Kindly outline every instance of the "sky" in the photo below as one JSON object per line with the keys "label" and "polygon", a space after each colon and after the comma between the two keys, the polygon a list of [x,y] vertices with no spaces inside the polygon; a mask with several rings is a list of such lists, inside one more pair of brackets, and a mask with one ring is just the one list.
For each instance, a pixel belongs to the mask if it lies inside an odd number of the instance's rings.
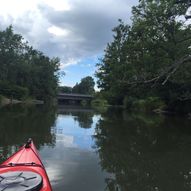
{"label": "sky", "polygon": [[96,63],[98,63],[98,59],[104,55],[104,50],[108,43],[112,41],[112,30],[118,23],[118,19],[122,19],[125,23],[130,24],[131,10],[132,6],[137,5],[139,0],[5,0],[0,0],[0,30],[3,30],[10,25],[12,25],[14,32],[22,35],[34,48],[39,50],[51,58],[54,57],[59,57],[61,61],[60,69],[65,72],[65,76],[60,79],[60,85],[69,86],[73,86],[83,78],[87,76],[95,77]]}

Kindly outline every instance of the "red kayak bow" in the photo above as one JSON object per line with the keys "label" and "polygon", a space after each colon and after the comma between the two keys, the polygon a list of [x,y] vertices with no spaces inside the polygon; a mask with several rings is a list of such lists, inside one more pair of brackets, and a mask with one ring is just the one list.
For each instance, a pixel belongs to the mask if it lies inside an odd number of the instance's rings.
{"label": "red kayak bow", "polygon": [[34,144],[32,140],[33,139],[29,139],[25,145],[21,147],[19,151],[18,151],[10,157],[4,162],[0,165],[0,191],[52,191],[52,190],[46,171],[44,166],[41,161],[40,157]]}

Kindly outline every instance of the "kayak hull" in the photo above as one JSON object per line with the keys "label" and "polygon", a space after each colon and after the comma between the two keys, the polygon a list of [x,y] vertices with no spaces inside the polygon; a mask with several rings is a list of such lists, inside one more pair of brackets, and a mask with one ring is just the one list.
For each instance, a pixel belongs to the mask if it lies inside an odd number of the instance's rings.
{"label": "kayak hull", "polygon": [[52,189],[44,166],[42,162],[35,146],[32,140],[30,140],[27,144],[21,147],[19,151],[18,151],[10,157],[4,162],[0,165],[0,175],[4,173],[10,172],[23,171],[28,171],[33,172],[39,174],[42,178],[43,181],[41,189],[38,191],[52,191]]}

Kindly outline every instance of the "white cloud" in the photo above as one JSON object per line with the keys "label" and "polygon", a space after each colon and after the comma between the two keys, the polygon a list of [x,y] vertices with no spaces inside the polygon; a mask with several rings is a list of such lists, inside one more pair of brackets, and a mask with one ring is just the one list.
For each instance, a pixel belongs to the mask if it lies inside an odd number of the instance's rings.
{"label": "white cloud", "polygon": [[5,17],[11,16],[15,18],[20,17],[18,16],[24,15],[22,14],[28,11],[35,10],[39,1],[37,0],[30,1],[22,0],[9,0],[3,1],[5,0],[0,0],[0,14],[4,16]]}
{"label": "white cloud", "polygon": [[46,5],[52,8],[56,11],[68,11],[72,8],[66,0],[5,0],[0,0],[0,14],[6,17],[9,15],[14,17],[15,18],[23,15],[23,13],[25,13],[29,11],[32,11],[37,10],[39,5]]}
{"label": "white cloud", "polygon": [[54,26],[52,26],[48,28],[48,32],[54,35],[59,36],[67,36],[69,33],[69,31],[65,29],[61,29],[61,28]]}
{"label": "white cloud", "polygon": [[69,66],[78,64],[80,60],[86,57],[92,57],[103,52],[103,50],[108,42],[112,39],[112,28],[117,25],[117,20],[121,18],[129,22],[131,13],[130,12],[132,5],[136,4],[138,0],[133,0],[129,1],[125,0],[97,0],[95,1],[83,0],[9,0],[0,0],[0,25],[1,29],[6,27],[11,24],[13,25],[15,31],[20,34],[33,46],[51,57],[56,56],[60,57],[62,62],[61,69],[65,68]]}
{"label": "white cloud", "polygon": [[74,142],[74,137],[71,135],[64,135],[63,133],[57,132],[56,135],[56,141],[58,142],[62,142],[62,143],[64,147],[69,147],[67,148],[71,147],[74,148],[72,147],[77,147],[76,143],[75,145]]}
{"label": "white cloud", "polygon": [[62,0],[43,0],[43,3],[46,4],[51,7],[54,8],[55,11],[67,11],[71,10],[71,7],[69,3],[65,0],[66,1]]}
{"label": "white cloud", "polygon": [[68,67],[74,65],[78,65],[76,64],[80,63],[80,58],[79,60],[71,59],[73,58],[69,59],[68,58],[67,62],[63,63],[61,63],[61,67],[60,65],[61,69],[64,69]]}

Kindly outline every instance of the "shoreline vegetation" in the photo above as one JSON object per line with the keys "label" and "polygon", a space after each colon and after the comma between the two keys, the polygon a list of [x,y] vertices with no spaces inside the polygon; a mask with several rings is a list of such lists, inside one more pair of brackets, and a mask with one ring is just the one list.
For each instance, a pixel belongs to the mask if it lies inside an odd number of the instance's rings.
{"label": "shoreline vegetation", "polygon": [[0,91],[0,95],[4,97],[1,98],[3,105],[10,104],[16,104],[20,103],[29,104],[41,104],[50,100],[54,98],[57,94],[58,84],[58,77],[63,74],[59,73],[60,59],[56,57],[50,58],[40,51],[33,48],[28,42],[24,40],[20,34],[15,34],[11,25],[4,30],[0,30]]}
{"label": "shoreline vegetation", "polygon": [[107,100],[110,105],[123,105],[126,109],[144,111],[156,111],[159,113],[173,113],[186,115],[191,112],[191,72],[191,47],[191,24],[183,21],[180,17],[184,15],[187,8],[187,4],[175,4],[174,0],[164,1],[160,1],[140,0],[138,5],[132,8],[131,25],[125,24],[120,18],[118,24],[113,30],[113,40],[109,43],[105,49],[103,57],[98,61],[96,75],[98,82],[98,87],[100,90],[100,97]]}
{"label": "shoreline vegetation", "polygon": [[41,105],[45,103],[43,100],[29,99],[30,98],[23,100],[11,99],[0,95],[0,107],[2,107],[8,105],[22,104],[31,105]]}

